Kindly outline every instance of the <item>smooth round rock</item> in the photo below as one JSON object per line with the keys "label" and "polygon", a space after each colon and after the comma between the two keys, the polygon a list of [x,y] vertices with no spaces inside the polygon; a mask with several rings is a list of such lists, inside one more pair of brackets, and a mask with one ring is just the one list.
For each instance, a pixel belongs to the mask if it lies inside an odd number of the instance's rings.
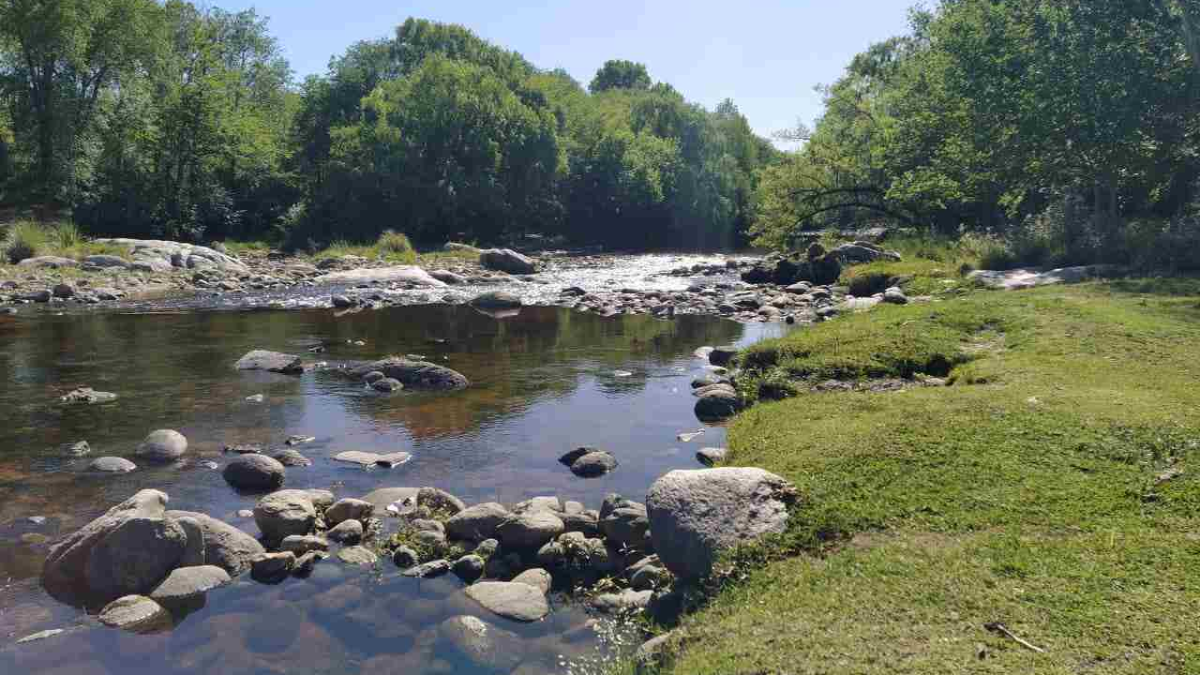
{"label": "smooth round rock", "polygon": [[135,452],[136,456],[152,462],[169,462],[177,460],[184,455],[188,447],[188,440],[178,431],[164,429],[151,432],[139,446]]}
{"label": "smooth round rock", "polygon": [[131,472],[137,469],[137,465],[128,459],[117,457],[102,457],[94,460],[88,465],[89,470],[93,471],[111,473],[126,473]]}
{"label": "smooth round rock", "polygon": [[277,460],[263,455],[253,454],[246,454],[238,457],[228,464],[223,471],[223,476],[227,483],[240,490],[266,491],[276,489],[283,485],[285,478],[285,466]]}
{"label": "smooth round rock", "polygon": [[229,584],[231,579],[228,573],[222,568],[210,565],[191,567],[183,567],[175,570],[150,594],[150,598],[165,606],[187,603],[201,597],[210,590]]}
{"label": "smooth round rock", "polygon": [[171,615],[163,606],[149,597],[138,595],[127,595],[111,602],[102,609],[98,617],[99,621],[106,626],[136,633],[148,633],[169,629],[172,625]]}
{"label": "smooth round rock", "polygon": [[527,622],[538,621],[549,614],[550,608],[544,592],[539,588],[525,583],[505,582],[492,582],[484,581],[465,588],[465,594],[480,605],[497,615],[518,621]]}

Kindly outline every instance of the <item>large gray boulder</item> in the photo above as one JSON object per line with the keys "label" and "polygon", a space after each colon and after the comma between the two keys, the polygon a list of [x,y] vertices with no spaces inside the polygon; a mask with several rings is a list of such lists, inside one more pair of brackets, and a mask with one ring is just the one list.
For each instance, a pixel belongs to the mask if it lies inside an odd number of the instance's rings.
{"label": "large gray boulder", "polygon": [[96,242],[125,247],[133,264],[155,271],[170,271],[174,268],[186,268],[190,269],[211,268],[227,273],[244,274],[249,272],[248,268],[237,259],[209,247],[168,241],[114,238],[110,239],[97,239]]}
{"label": "large gray boulder", "polygon": [[397,380],[409,389],[442,390],[455,390],[464,389],[469,386],[469,381],[465,376],[449,368],[424,361],[414,361],[398,357],[391,357],[386,359],[358,365],[348,371],[350,377],[361,381],[368,373],[379,371],[387,377]]}
{"label": "large gray boulder", "polygon": [[401,283],[424,287],[437,288],[447,287],[446,283],[435,278],[424,270],[416,266],[406,265],[381,268],[367,268],[328,273],[314,279],[314,283],[321,285],[350,285],[376,282],[385,283]]}
{"label": "large gray boulder", "polygon": [[233,526],[205,514],[185,511],[166,511],[166,517],[178,519],[193,519],[198,522],[203,532],[205,564],[219,566],[232,576],[236,577],[250,570],[252,558],[264,552],[263,546],[251,535]]}
{"label": "large gray boulder", "polygon": [[488,673],[510,673],[520,664],[524,657],[524,646],[522,641],[517,635],[486,623],[476,617],[461,615],[444,620],[438,627],[437,634],[440,642],[448,646],[454,655],[466,661],[473,671]]}
{"label": "large gray boulder", "polygon": [[178,431],[167,429],[152,431],[135,450],[135,456],[147,461],[163,463],[176,461],[186,453],[188,446],[188,440]]}
{"label": "large gray boulder", "polygon": [[786,529],[790,506],[797,501],[797,493],[791,483],[776,475],[758,468],[719,468],[713,469],[672,471],[654,482],[647,495],[650,536],[654,549],[669,570],[683,579],[700,579],[710,574],[721,552],[741,543],[757,539],[765,535],[782,533]]}
{"label": "large gray boulder", "polygon": [[237,489],[249,491],[268,491],[281,487],[285,480],[285,467],[277,460],[260,454],[245,454],[236,458],[227,465],[223,471],[223,477],[228,484]]}
{"label": "large gray boulder", "polygon": [[518,621],[527,622],[537,621],[548,615],[550,610],[546,595],[540,588],[523,583],[511,582],[485,581],[476,583],[464,589],[466,596],[488,610],[500,616]]}
{"label": "large gray boulder", "polygon": [[69,536],[51,550],[43,566],[42,584],[52,596],[72,604],[83,604],[105,602],[130,594],[146,594],[158,585],[183,557],[187,545],[185,529],[175,520],[166,515],[167,494],[156,490],[143,490]]}
{"label": "large gray boulder", "polygon": [[646,506],[621,497],[617,495],[609,495],[605,500],[599,515],[599,527],[607,539],[623,546],[633,548],[642,548],[649,523]]}
{"label": "large gray boulder", "polygon": [[452,517],[446,521],[446,532],[449,537],[463,540],[480,541],[493,538],[499,525],[512,515],[505,507],[498,503],[490,502],[476,505],[468,508]]}
{"label": "large gray boulder", "polygon": [[537,266],[531,259],[510,249],[491,249],[480,252],[480,265],[486,269],[495,270],[517,275],[532,274],[537,273]]}
{"label": "large gray boulder", "polygon": [[306,490],[282,490],[265,496],[257,502],[253,511],[255,521],[267,542],[280,542],[289,535],[305,535],[311,532],[316,521],[316,510],[312,496]]}
{"label": "large gray boulder", "polygon": [[301,360],[298,356],[264,350],[254,350],[244,355],[235,365],[236,370],[260,370],[284,374],[301,374],[305,371]]}

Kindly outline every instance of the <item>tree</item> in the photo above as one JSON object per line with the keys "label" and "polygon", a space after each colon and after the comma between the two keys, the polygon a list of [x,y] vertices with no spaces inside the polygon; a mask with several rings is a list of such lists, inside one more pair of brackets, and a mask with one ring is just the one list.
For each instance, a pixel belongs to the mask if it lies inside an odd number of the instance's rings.
{"label": "tree", "polygon": [[80,140],[90,131],[103,93],[146,61],[154,43],[143,36],[154,35],[158,9],[153,0],[3,0],[0,4],[0,43],[11,44],[16,52],[5,63],[4,79],[10,83],[8,90],[18,98],[15,125],[19,142],[31,145],[34,198],[46,205],[69,202],[75,188],[75,162],[82,150]]}
{"label": "tree", "polygon": [[647,90],[651,88],[652,83],[645,65],[625,60],[609,60],[604,63],[589,85],[589,91],[594,94],[614,89],[626,89]]}

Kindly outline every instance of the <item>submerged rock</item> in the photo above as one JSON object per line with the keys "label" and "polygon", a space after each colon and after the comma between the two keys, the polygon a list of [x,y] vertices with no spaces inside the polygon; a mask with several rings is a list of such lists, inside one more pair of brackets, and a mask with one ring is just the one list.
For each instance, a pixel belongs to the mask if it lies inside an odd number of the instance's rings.
{"label": "submerged rock", "polygon": [[469,386],[469,381],[460,373],[446,367],[423,361],[416,361],[398,357],[391,357],[382,360],[360,365],[348,371],[351,377],[362,379],[370,372],[377,371],[402,383],[406,388],[436,390],[453,390],[464,389]]}
{"label": "submerged rock", "polygon": [[438,627],[437,633],[439,640],[448,646],[455,655],[469,663],[473,668],[489,673],[510,673],[520,664],[524,657],[524,650],[522,640],[514,634],[486,623],[476,617],[461,615],[444,620]]}
{"label": "submerged rock", "polygon": [[721,468],[670,472],[654,482],[647,495],[647,509],[653,547],[669,570],[683,579],[698,579],[708,575],[721,552],[737,544],[784,531],[788,520],[788,509],[797,499],[795,488],[783,478],[758,468]]}
{"label": "submerged rock", "polygon": [[500,616],[518,621],[527,622],[537,621],[548,615],[550,610],[545,594],[540,588],[523,583],[509,582],[492,582],[484,581],[465,588],[465,594],[484,608]]}
{"label": "submerged rock", "polygon": [[109,403],[114,401],[118,398],[117,394],[108,392],[97,391],[89,387],[80,387],[61,397],[60,400],[66,404],[84,404],[89,405]]}
{"label": "submerged rock", "polygon": [[126,473],[131,472],[137,469],[137,465],[128,459],[117,457],[103,457],[93,460],[87,467],[93,471],[111,473]]}
{"label": "submerged rock", "polygon": [[485,309],[514,309],[523,307],[523,302],[519,296],[503,291],[493,291],[478,296],[471,300],[470,304],[477,307]]}

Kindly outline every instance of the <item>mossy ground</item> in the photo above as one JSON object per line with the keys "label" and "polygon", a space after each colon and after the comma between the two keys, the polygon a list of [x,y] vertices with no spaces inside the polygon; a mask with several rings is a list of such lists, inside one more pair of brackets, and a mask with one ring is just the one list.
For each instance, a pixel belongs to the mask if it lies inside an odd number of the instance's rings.
{"label": "mossy ground", "polygon": [[[805,499],[787,535],[742,556],[748,576],[717,595],[706,609],[684,620],[685,647],[667,673],[1200,673],[1200,286],[1189,280],[1157,280],[1056,287],[1012,293],[976,291],[958,299],[911,307],[881,307],[754,347],[744,359],[760,371],[805,377],[909,375],[931,361],[953,363],[954,386],[890,392],[805,395],[755,407],[736,419],[730,431],[731,464],[763,467],[795,481]],[[996,622],[1043,650],[1040,654],[984,627]]]}

